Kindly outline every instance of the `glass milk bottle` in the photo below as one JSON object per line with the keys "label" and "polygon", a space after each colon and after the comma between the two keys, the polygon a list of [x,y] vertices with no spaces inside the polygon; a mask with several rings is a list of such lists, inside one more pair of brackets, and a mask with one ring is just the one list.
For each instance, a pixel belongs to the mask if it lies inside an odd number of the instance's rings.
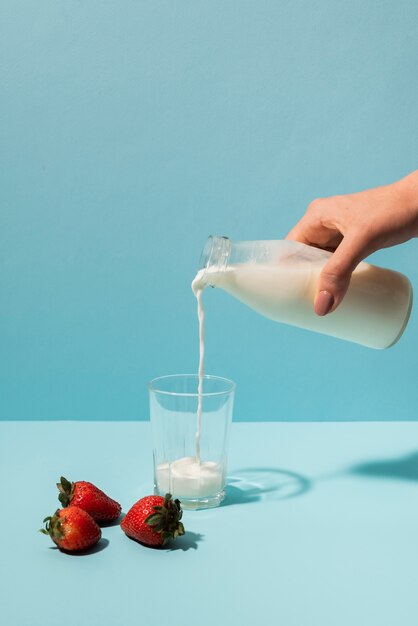
{"label": "glass milk bottle", "polygon": [[343,301],[335,311],[323,317],[315,315],[313,305],[319,274],[332,253],[292,241],[255,241],[233,242],[228,237],[210,236],[207,241],[202,253],[200,269],[196,278],[202,287],[210,285],[224,290],[262,315],[273,320],[343,339],[377,349],[383,349],[391,346],[400,338],[408,322],[412,304],[412,290],[410,282],[403,274],[361,262],[353,273],[349,288]]}

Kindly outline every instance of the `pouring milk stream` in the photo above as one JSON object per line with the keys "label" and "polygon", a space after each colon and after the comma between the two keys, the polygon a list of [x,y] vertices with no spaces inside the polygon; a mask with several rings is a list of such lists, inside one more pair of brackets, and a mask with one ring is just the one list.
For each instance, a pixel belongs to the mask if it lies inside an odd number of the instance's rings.
{"label": "pouring milk stream", "polygon": [[168,492],[187,498],[203,498],[222,491],[223,472],[219,464],[213,461],[201,461],[201,428],[203,399],[204,353],[204,310],[202,300],[202,293],[207,284],[201,281],[201,275],[199,271],[192,283],[192,289],[197,301],[198,309],[199,337],[199,362],[198,375],[199,381],[197,391],[198,395],[197,422],[195,439],[196,457],[183,457],[172,462],[159,465],[157,469],[157,483],[161,493]]}

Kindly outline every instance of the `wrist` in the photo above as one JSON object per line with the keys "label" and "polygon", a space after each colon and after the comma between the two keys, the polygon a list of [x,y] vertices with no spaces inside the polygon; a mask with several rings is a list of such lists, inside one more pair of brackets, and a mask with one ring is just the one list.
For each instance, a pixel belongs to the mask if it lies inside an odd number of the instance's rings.
{"label": "wrist", "polygon": [[409,209],[418,211],[418,169],[410,174],[403,178],[393,184],[393,186],[397,191],[404,206]]}
{"label": "wrist", "polygon": [[397,203],[402,209],[410,214],[410,221],[413,226],[414,232],[413,236],[418,237],[418,169],[407,176],[391,185],[397,198]]}

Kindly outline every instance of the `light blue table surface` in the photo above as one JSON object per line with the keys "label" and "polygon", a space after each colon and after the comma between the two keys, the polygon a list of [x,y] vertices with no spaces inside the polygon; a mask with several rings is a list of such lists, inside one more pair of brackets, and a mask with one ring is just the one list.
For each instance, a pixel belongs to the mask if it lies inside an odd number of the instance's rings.
{"label": "light blue table surface", "polygon": [[117,526],[104,528],[101,549],[89,555],[72,556],[59,552],[48,539],[37,532],[44,516],[52,513],[57,506],[55,482],[61,474],[73,480],[83,479],[93,481],[122,503],[124,510],[152,489],[151,442],[149,423],[6,422],[0,423],[1,495],[1,622],[7,626],[130,625],[170,623],[174,626],[221,624],[257,625],[263,622],[287,626],[404,625],[418,623],[417,564],[418,540],[418,423],[238,423],[233,425],[230,456],[228,498],[220,509],[184,513],[187,534],[169,549],[148,549],[128,539]]}

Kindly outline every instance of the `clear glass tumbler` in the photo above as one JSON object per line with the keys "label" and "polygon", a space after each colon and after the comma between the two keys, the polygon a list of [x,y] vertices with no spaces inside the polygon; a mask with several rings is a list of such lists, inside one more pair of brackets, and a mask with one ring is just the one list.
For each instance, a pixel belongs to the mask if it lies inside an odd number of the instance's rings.
{"label": "clear glass tumbler", "polygon": [[199,379],[197,375],[171,375],[157,378],[151,381],[148,386],[150,397],[150,415],[153,437],[154,471],[154,489],[156,494],[164,495],[168,492],[180,500],[184,509],[200,509],[217,507],[225,497],[225,489],[229,436],[232,417],[235,384],[230,380],[220,377],[205,375],[203,379],[200,421],[198,414],[198,387]]}

